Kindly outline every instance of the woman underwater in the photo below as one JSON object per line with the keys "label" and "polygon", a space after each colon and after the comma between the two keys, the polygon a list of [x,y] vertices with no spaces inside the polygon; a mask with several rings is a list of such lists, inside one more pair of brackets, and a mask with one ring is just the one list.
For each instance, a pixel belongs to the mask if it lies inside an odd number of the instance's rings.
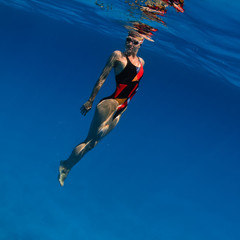
{"label": "woman underwater", "polygon": [[129,102],[137,91],[140,80],[143,75],[144,60],[137,56],[138,51],[142,44],[144,39],[137,33],[131,30],[126,38],[125,51],[123,52],[117,50],[112,53],[105,66],[99,78],[94,87],[89,99],[81,108],[81,113],[85,116],[86,114],[92,107],[93,102],[96,96],[113,67],[117,84],[115,92],[110,96],[101,100],[98,104],[86,139],[80,144],[74,148],[70,156],[67,160],[60,162],[58,179],[61,186],[64,186],[64,182],[72,167],[79,162],[84,155],[90,150],[95,147],[97,143],[113,129],[118,123]]}

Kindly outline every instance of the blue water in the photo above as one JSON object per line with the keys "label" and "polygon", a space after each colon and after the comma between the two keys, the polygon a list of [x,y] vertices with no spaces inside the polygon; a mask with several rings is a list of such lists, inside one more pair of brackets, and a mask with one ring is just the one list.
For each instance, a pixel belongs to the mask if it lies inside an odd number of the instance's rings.
{"label": "blue water", "polygon": [[[0,94],[1,106],[0,131],[0,153],[2,172],[0,176],[0,240],[51,240],[55,239],[112,240],[128,239],[149,240],[236,240],[240,239],[240,210],[239,206],[240,196],[240,152],[239,147],[240,97],[239,62],[240,58],[239,39],[239,16],[240,4],[236,1],[191,1],[185,3],[185,13],[178,13],[170,7],[163,18],[167,26],[142,18],[138,6],[130,8],[131,1],[100,1],[97,6],[94,1],[33,1],[0,0]],[[123,50],[127,31],[123,26],[137,20],[142,21],[158,29],[153,37],[154,42],[145,41],[138,54],[146,61],[145,72],[139,90],[116,128],[72,170],[62,189],[57,180],[59,161],[68,157],[73,147],[82,141],[86,136],[94,111],[90,111],[85,118],[80,113],[79,108],[87,100],[108,56],[116,49]],[[114,92],[114,77],[112,72],[96,99],[94,105],[102,98]]]}

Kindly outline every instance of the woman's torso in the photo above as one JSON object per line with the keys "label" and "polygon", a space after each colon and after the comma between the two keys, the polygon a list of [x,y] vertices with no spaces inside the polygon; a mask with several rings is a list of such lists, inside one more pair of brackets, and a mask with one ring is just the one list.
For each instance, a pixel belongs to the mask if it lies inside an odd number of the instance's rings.
{"label": "woman's torso", "polygon": [[115,99],[119,104],[117,112],[117,115],[121,113],[127,106],[130,101],[137,91],[138,89],[139,83],[143,75],[143,66],[139,58],[138,59],[139,66],[135,66],[129,59],[126,55],[125,58],[127,62],[127,63],[124,64],[124,61],[120,62],[120,64],[125,65],[126,64],[122,71],[118,73],[115,68],[115,73],[117,73],[115,76],[116,80],[116,89],[114,93],[110,96],[106,98],[102,100],[109,99]]}

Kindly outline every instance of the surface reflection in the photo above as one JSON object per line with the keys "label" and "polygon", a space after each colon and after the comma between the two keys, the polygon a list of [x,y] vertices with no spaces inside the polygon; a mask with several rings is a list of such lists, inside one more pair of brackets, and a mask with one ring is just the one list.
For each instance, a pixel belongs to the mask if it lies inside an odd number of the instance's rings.
{"label": "surface reflection", "polygon": [[153,0],[141,1],[137,0],[133,1],[126,0],[125,2],[130,6],[130,16],[134,16],[134,11],[138,9],[141,14],[140,21],[131,21],[124,27],[129,30],[135,31],[139,34],[146,39],[150,41],[154,41],[152,37],[154,32],[158,31],[159,30],[155,27],[150,26],[149,23],[144,22],[147,21],[153,21],[159,23],[163,26],[166,27],[167,25],[164,19],[166,16],[167,10],[169,7],[173,7],[177,12],[184,13],[184,0]]}

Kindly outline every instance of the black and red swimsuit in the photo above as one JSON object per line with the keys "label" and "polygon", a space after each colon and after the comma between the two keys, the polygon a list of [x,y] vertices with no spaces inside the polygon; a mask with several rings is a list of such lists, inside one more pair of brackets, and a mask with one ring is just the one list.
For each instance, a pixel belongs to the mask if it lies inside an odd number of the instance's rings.
{"label": "black and red swimsuit", "polygon": [[138,89],[139,83],[144,73],[142,64],[140,60],[139,60],[141,64],[140,67],[137,67],[131,63],[131,62],[126,55],[127,60],[127,64],[123,71],[116,75],[116,84],[117,84],[115,92],[110,96],[102,100],[109,99],[114,99],[118,101],[120,105],[119,105],[117,110],[113,118],[117,117],[127,106],[130,101],[135,94]]}

